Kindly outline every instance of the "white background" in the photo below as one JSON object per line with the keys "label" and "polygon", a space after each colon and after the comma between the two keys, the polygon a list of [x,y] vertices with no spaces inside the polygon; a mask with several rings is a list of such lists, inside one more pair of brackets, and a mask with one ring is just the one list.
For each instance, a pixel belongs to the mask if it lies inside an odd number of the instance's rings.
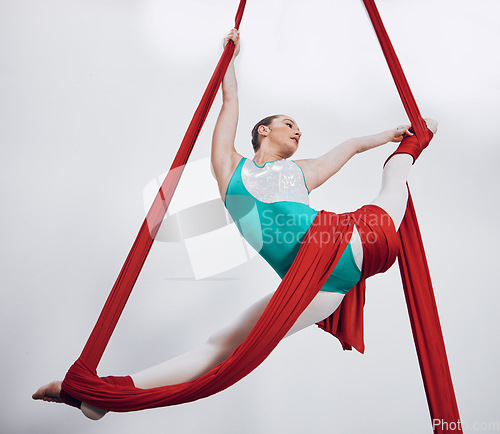
{"label": "white background", "polygon": [[[227,391],[192,404],[126,414],[110,414],[98,423],[87,420],[79,411],[65,406],[32,401],[31,394],[42,384],[61,378],[80,353],[144,217],[142,191],[145,185],[169,166],[221,52],[221,39],[233,25],[237,0],[72,0],[0,0],[1,288],[0,318],[2,351],[0,425],[1,433],[291,433],[431,433],[429,416],[397,268],[369,281],[366,311],[366,355],[342,351],[337,341],[313,327],[284,341],[258,370]],[[423,114],[440,120],[440,132],[413,168],[411,184],[429,261],[460,412],[464,424],[500,423],[498,321],[499,285],[495,277],[498,266],[498,137],[500,2],[493,0],[379,0],[377,4]],[[241,110],[237,150],[251,158],[250,131],[255,122],[269,114],[285,113],[294,117],[304,133],[297,158],[315,157],[349,137],[375,133],[407,121],[369,21],[359,0],[306,1],[249,0],[242,25],[242,52],[237,62]],[[183,244],[155,244],[100,366],[100,375],[132,373],[192,348],[233,315],[277,286],[280,280],[260,257],[213,278],[195,282]],[[337,211],[350,211],[371,200],[378,192],[382,163],[396,145],[389,145],[356,157],[340,174],[312,194],[312,206]],[[211,133],[220,103],[219,96],[192,155],[193,160],[208,157]]]}

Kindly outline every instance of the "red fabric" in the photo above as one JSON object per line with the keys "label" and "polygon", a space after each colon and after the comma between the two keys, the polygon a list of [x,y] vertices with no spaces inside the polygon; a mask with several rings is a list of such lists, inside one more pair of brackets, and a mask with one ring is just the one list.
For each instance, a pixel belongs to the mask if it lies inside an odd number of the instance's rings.
{"label": "red fabric", "polygon": [[[398,258],[408,311],[430,412],[431,420],[441,421],[434,428],[434,433],[441,433],[461,431],[460,417],[455,396],[431,281],[422,240],[412,199],[410,194],[407,210],[399,231],[402,247]],[[373,25],[404,106],[415,132],[415,137],[409,143],[414,142],[415,138],[419,141],[420,149],[424,148],[429,139],[428,132],[417,106],[373,0],[363,0]],[[452,431],[449,427],[456,428]]]}
{"label": "red fabric", "polygon": [[[175,158],[167,175],[143,223],[93,330],[86,344],[80,357],[93,369],[97,367],[142,268],[161,224],[188,159],[224,76],[234,51],[234,45],[231,41],[226,46],[187,130]],[[246,1],[240,0],[235,20],[235,28],[239,28]]]}
{"label": "red fabric", "polygon": [[[415,162],[420,155],[422,151],[426,148],[432,139],[434,135],[431,130],[427,129],[426,128],[424,140],[420,140],[415,135],[411,136],[406,135],[394,153],[389,156],[384,165],[394,156],[400,154],[408,154],[412,156],[414,161]],[[410,131],[413,133],[413,129],[411,127]]]}
{"label": "red fabric", "polygon": [[339,215],[322,211],[317,216],[306,236],[294,262],[257,323],[245,340],[227,359],[204,375],[189,382],[150,389],[139,389],[134,387],[130,377],[111,377],[99,378],[93,368],[81,357],[69,370],[63,383],[64,396],[79,400],[103,409],[114,411],[129,411],[184,403],[203,398],[225,389],[247,375],[263,361],[283,338],[299,316],[312,300],[331,273],[341,256],[352,235],[353,222],[355,221],[363,242],[368,246],[364,260],[366,270],[364,276],[386,270],[395,260],[399,246],[399,242],[391,219],[380,207],[368,205],[353,213]]}
{"label": "red fabric", "polygon": [[[443,337],[424,248],[412,199],[410,194],[407,210],[399,231],[402,246],[398,258],[406,301],[424,386],[426,393],[431,419],[441,421],[435,428],[435,433],[443,433],[461,431],[460,418],[447,358]],[[456,429],[443,429],[443,427],[451,427]]]}
{"label": "red fabric", "polygon": [[[363,242],[363,267],[361,281],[345,295],[341,305],[331,316],[318,324],[320,328],[330,333],[339,339],[344,349],[349,350],[354,348],[363,354],[365,348],[364,341],[363,311],[365,300],[365,279],[380,272],[384,272],[390,268],[399,249],[399,241],[388,235],[395,232],[394,224],[389,215],[384,212],[380,214],[357,214],[355,222],[357,228]],[[387,260],[383,263],[377,262],[383,258]],[[379,256],[378,261],[373,260],[375,255]]]}

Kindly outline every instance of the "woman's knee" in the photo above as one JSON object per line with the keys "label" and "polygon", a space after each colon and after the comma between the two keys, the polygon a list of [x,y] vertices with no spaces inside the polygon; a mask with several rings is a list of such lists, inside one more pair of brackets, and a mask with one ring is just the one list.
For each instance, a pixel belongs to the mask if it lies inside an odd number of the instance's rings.
{"label": "woman's knee", "polygon": [[227,325],[214,333],[209,337],[206,344],[211,346],[217,351],[222,354],[229,354],[241,344],[255,325],[265,309],[272,296],[272,292],[252,305]]}

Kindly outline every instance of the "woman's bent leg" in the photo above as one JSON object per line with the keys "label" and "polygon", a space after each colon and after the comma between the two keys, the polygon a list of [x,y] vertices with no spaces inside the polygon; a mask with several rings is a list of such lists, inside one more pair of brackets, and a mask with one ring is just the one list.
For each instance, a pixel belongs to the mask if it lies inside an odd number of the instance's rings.
{"label": "woman's bent leg", "polygon": [[[156,366],[132,375],[131,377],[136,387],[146,389],[189,381],[202,375],[224,360],[243,342],[262,314],[273,294],[271,293],[255,303],[246,310],[235,320],[227,326],[211,335],[205,344],[187,353],[181,355]],[[343,294],[320,291],[298,319],[286,336],[293,334],[304,328],[321,321],[331,315],[340,304],[343,298]]]}

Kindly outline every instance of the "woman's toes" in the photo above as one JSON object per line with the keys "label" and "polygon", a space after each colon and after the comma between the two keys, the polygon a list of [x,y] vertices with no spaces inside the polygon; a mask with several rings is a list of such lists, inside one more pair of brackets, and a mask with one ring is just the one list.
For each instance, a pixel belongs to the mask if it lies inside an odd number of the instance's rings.
{"label": "woman's toes", "polygon": [[43,400],[49,402],[61,402],[60,399],[61,386],[62,382],[60,381],[54,381],[38,389],[32,396],[33,399],[39,400]]}

